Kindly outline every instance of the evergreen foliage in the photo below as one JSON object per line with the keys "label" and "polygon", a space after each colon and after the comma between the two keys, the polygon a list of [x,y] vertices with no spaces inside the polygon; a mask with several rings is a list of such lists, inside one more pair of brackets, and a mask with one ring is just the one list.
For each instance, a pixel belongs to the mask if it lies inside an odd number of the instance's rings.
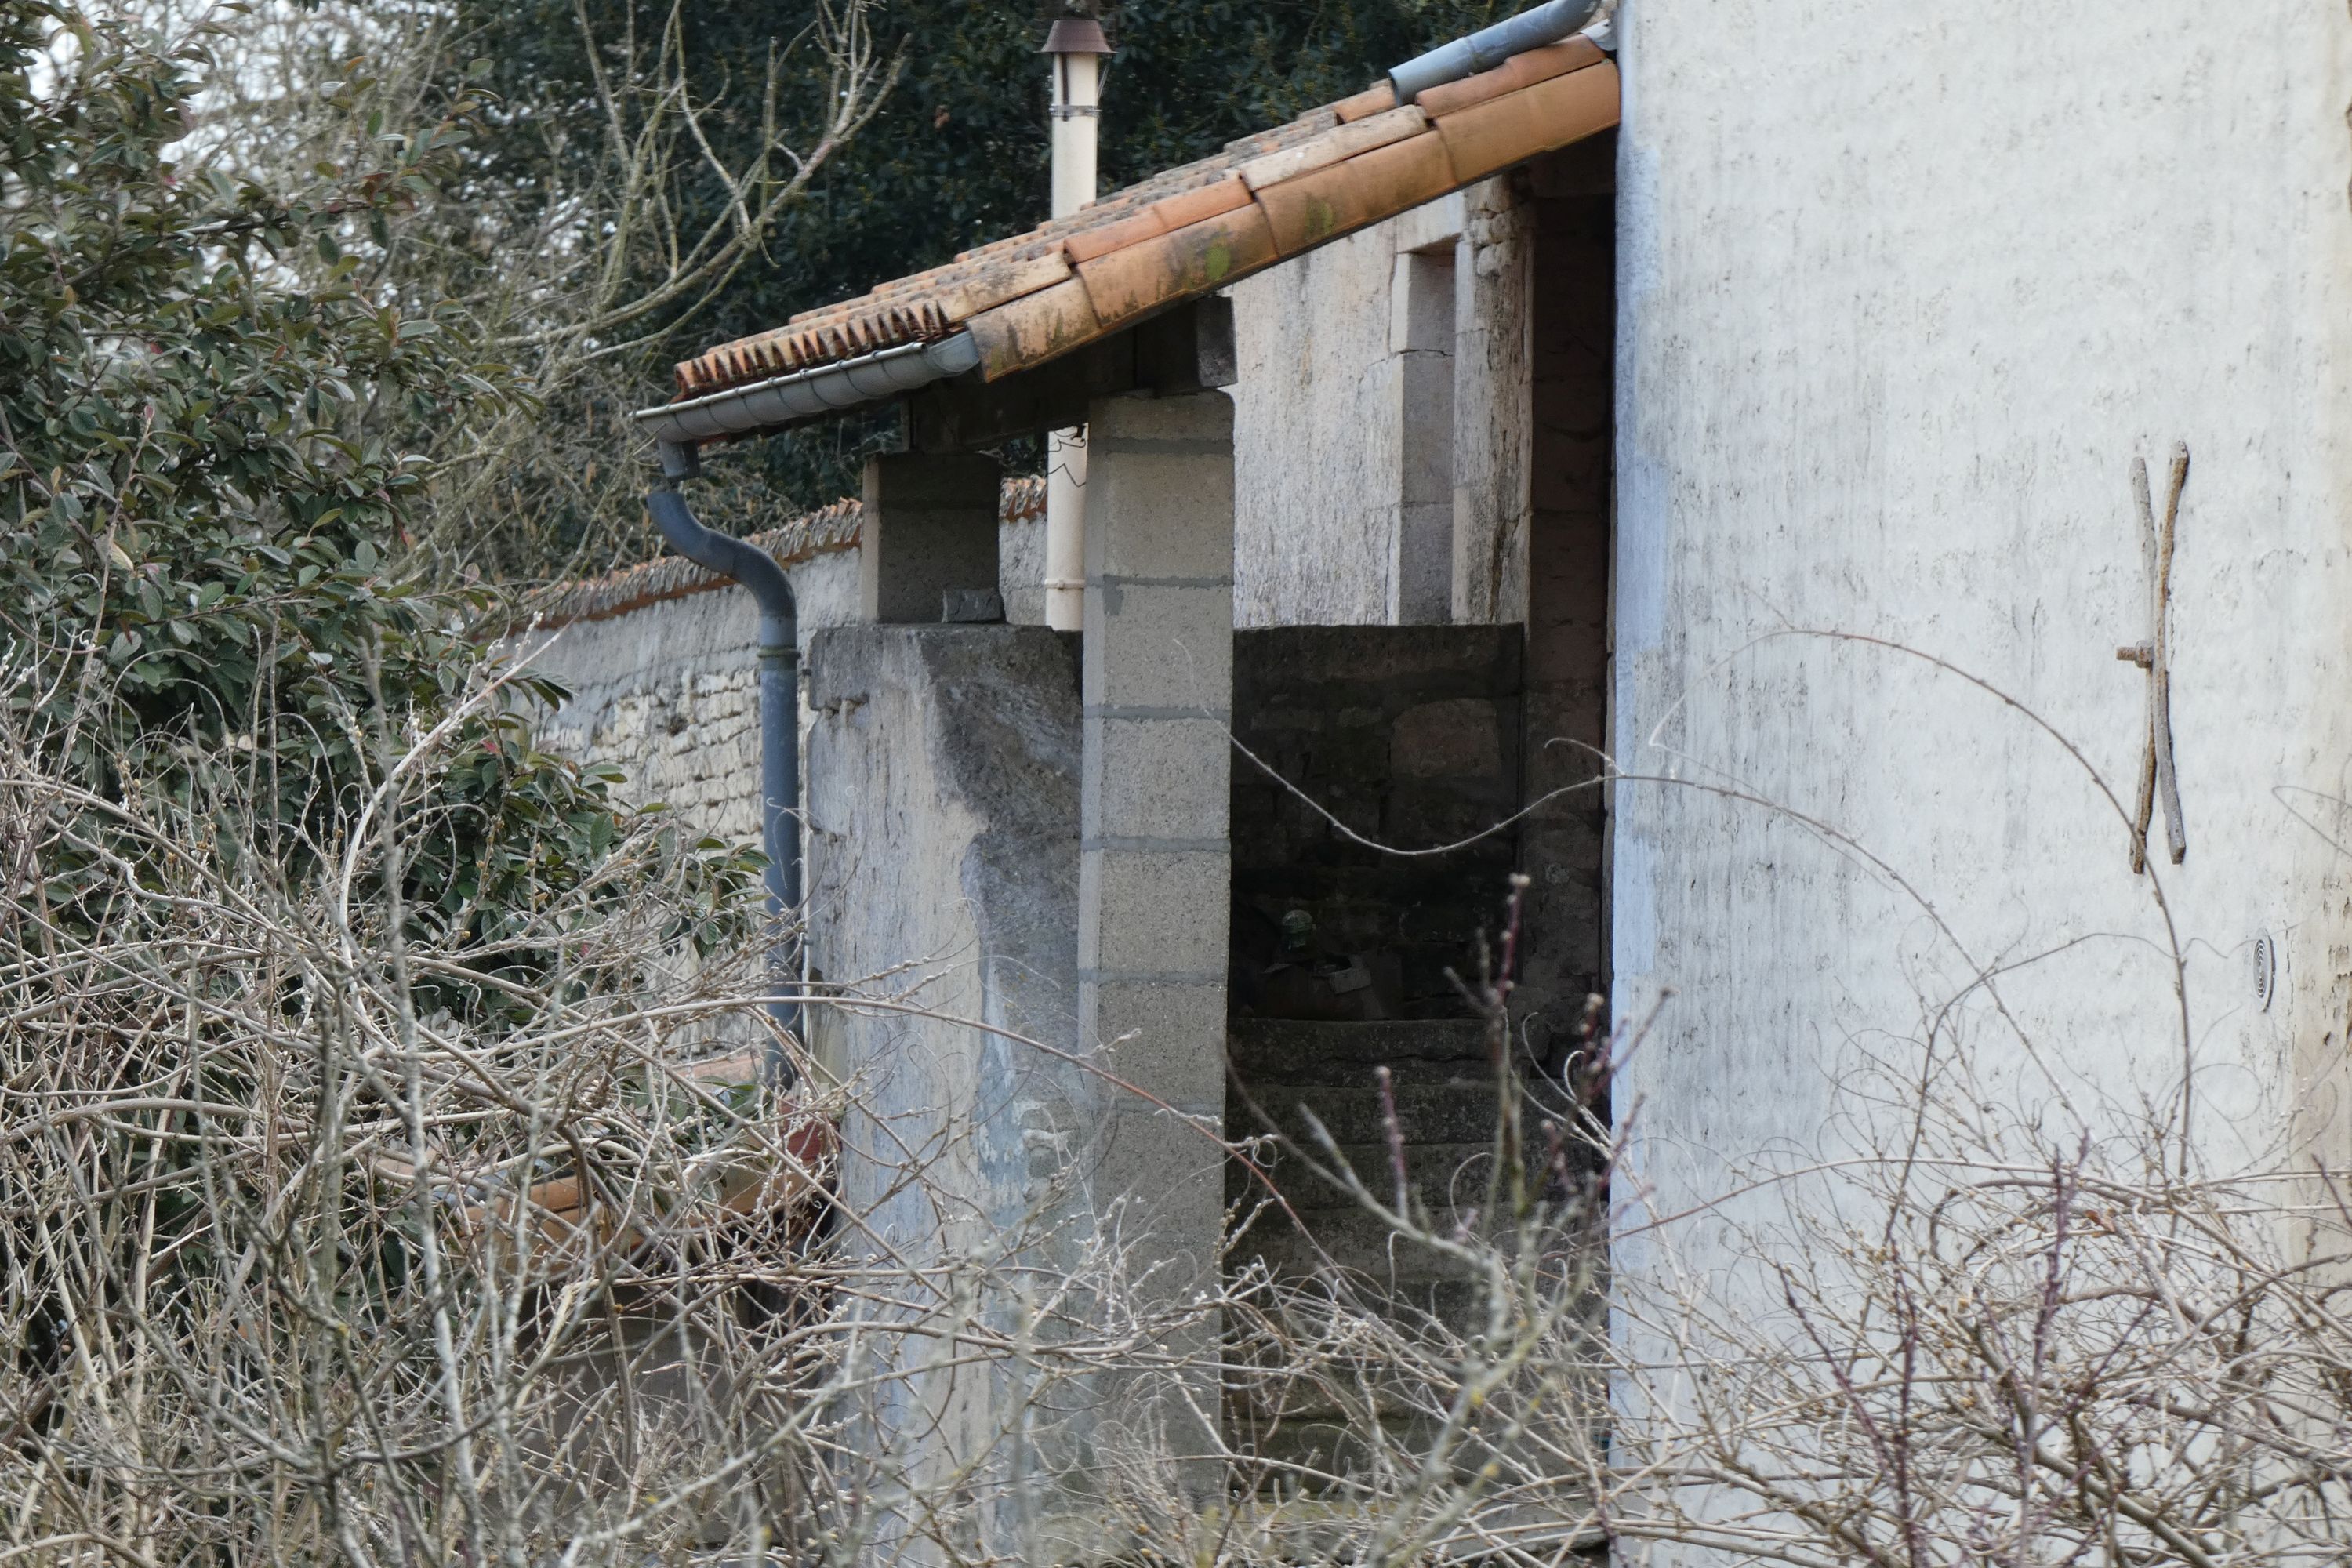
{"label": "evergreen foliage", "polygon": [[[509,941],[551,900],[592,880],[621,838],[661,826],[614,798],[616,775],[544,754],[504,696],[478,690],[484,647],[468,630],[487,599],[430,589],[402,546],[409,516],[434,473],[425,439],[520,395],[507,371],[481,356],[456,304],[404,307],[395,289],[363,287],[361,250],[381,256],[464,163],[478,104],[458,97],[437,124],[367,142],[377,156],[361,166],[320,165],[299,188],[272,189],[231,175],[189,149],[193,110],[213,62],[205,28],[167,46],[53,0],[9,0],[0,18],[0,657],[9,731],[44,771],[78,786],[87,824],[20,894],[19,919],[92,928],[113,912],[86,900],[124,841],[107,824],[131,811],[183,821],[200,842],[249,846],[286,884],[319,873],[326,848],[420,736],[446,730],[429,757],[431,809],[408,824],[398,907],[416,935],[499,948],[500,967],[535,961]],[[677,934],[713,942],[757,862],[714,843],[683,843],[672,858],[715,923]]]}
{"label": "evergreen foliage", "polygon": [[[902,74],[877,117],[833,161],[776,231],[761,260],[743,269],[714,303],[643,356],[644,401],[667,395],[668,362],[713,342],[773,327],[801,310],[854,295],[1042,220],[1048,205],[1047,75],[1038,56],[1046,13],[1032,0],[885,0],[870,20],[878,46],[898,51]],[[1103,185],[1113,190],[1360,89],[1410,55],[1521,8],[1497,0],[1129,0],[1108,17],[1118,50],[1106,80],[1101,144]],[[502,137],[484,153],[501,182],[523,189],[540,160],[594,154],[589,49],[571,0],[459,0],[461,13],[481,37],[499,39],[489,78],[508,112],[534,125],[537,135]],[[761,125],[761,91],[771,55],[809,22],[818,0],[757,7],[684,0],[676,13],[709,106],[703,121],[723,153],[740,163]],[[885,418],[839,421],[770,439],[746,469],[730,462],[719,471],[770,497],[810,507],[855,491],[864,449],[887,431]],[[671,0],[588,0],[588,35],[601,40],[647,36],[666,25]],[[683,163],[675,199],[683,214],[718,198],[717,183]],[[797,81],[807,115],[819,68],[812,64]]]}

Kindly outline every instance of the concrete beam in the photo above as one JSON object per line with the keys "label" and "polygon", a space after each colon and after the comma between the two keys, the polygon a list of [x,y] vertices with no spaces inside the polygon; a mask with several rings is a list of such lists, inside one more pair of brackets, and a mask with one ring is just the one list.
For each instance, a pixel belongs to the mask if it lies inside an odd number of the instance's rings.
{"label": "concrete beam", "polygon": [[860,619],[880,624],[928,624],[942,622],[945,595],[955,591],[997,592],[1001,473],[993,459],[981,456],[898,454],[869,458],[865,470],[860,566]]}
{"label": "concrete beam", "polygon": [[1047,364],[990,383],[970,376],[931,386],[908,398],[907,428],[909,447],[917,452],[966,452],[1084,423],[1091,402],[1142,390],[1167,397],[1231,385],[1237,376],[1231,301],[1213,297],[1189,302]]}

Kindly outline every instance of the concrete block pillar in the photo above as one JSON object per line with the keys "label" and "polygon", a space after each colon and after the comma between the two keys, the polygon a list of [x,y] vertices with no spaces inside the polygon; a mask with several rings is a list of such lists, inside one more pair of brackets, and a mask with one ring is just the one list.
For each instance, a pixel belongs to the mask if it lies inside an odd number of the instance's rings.
{"label": "concrete block pillar", "polygon": [[[1078,963],[1081,1041],[1107,1053],[1109,1069],[1213,1130],[1222,1129],[1229,916],[1234,506],[1231,402],[1211,392],[1174,397],[1101,399],[1092,406],[1085,527],[1087,588],[1084,637]],[[1177,1293],[1214,1276],[1223,1201],[1222,1161],[1212,1141],[1155,1106],[1113,1091],[1101,1132],[1094,1190],[1107,1198],[1133,1197],[1121,1233],[1144,1238],[1163,1290]]]}
{"label": "concrete block pillar", "polygon": [[[939,624],[950,592],[968,606],[968,595],[997,593],[1001,478],[995,460],[984,456],[910,453],[870,457],[865,468],[860,553],[860,618],[880,624]],[[987,618],[965,611],[957,619]]]}

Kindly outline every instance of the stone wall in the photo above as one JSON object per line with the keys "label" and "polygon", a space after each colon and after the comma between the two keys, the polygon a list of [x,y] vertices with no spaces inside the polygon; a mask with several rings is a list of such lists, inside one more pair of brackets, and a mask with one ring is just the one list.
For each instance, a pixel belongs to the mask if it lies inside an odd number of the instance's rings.
{"label": "stone wall", "polygon": [[[703,833],[752,841],[760,836],[755,606],[747,592],[676,557],[667,556],[603,578],[564,585],[529,607],[541,625],[511,639],[510,650],[570,690],[571,697],[542,721],[541,742],[555,752],[622,767],[630,799],[667,803]],[[803,659],[815,632],[857,620],[859,503],[845,501],[756,539],[785,563],[796,595]],[[1033,479],[1007,481],[1000,526],[1001,585],[1010,622],[1037,625],[1043,615],[1042,484]]]}
{"label": "stone wall", "polygon": [[1528,606],[1527,570],[1531,411],[1529,401],[1530,248],[1528,211],[1515,174],[1485,181],[1464,191],[1461,258],[1457,266],[1456,395],[1454,403],[1453,619],[1465,623],[1510,623],[1524,620]]}
{"label": "stone wall", "polygon": [[[1513,185],[1496,178],[1416,209],[1241,282],[1232,289],[1240,378],[1235,385],[1236,624],[1245,626],[1422,622],[1450,619],[1516,620],[1524,604],[1523,573],[1514,553],[1525,552],[1524,239]],[[1454,298],[1434,324],[1422,290],[1442,277]],[[1451,360],[1450,386],[1433,385],[1430,358]],[[1446,425],[1440,440],[1427,440],[1433,418]],[[1441,515],[1450,488],[1452,540]],[[1466,559],[1475,586],[1455,582]],[[1437,253],[1444,268],[1416,266]]]}
{"label": "stone wall", "polygon": [[[1465,1010],[1447,972],[1474,973],[1478,933],[1496,931],[1518,854],[1517,829],[1509,826],[1439,857],[1387,855],[1339,831],[1323,811],[1373,844],[1416,851],[1466,839],[1508,821],[1519,805],[1521,643],[1518,628],[1486,626],[1262,627],[1235,635],[1235,735],[1263,766],[1237,754],[1233,771],[1234,995],[1238,1010],[1259,1016],[1362,1019],[1457,1016]],[[1311,919],[1313,950],[1325,962],[1362,955],[1370,984],[1340,993],[1302,979],[1284,954],[1283,921]]]}
{"label": "stone wall", "polygon": [[[633,800],[667,802],[703,833],[756,842],[760,833],[756,646],[758,612],[748,592],[731,586],[654,601],[610,617],[579,620],[522,639],[533,668],[564,686],[571,695],[541,725],[541,744],[564,754],[616,764],[628,775],[624,792]],[[799,605],[802,647],[815,631],[852,619],[857,600],[855,551],[836,550],[804,560],[789,570]]]}
{"label": "stone wall", "polygon": [[1528,949],[1519,1000],[1531,1012],[1572,1019],[1589,996],[1607,990],[1605,880],[1606,794],[1599,783],[1608,738],[1612,468],[1613,219],[1609,142],[1600,139],[1538,162],[1523,173],[1531,270],[1529,513],[1525,556],[1528,578],[1525,797],[1532,808],[1522,832],[1528,923],[1540,939]]}

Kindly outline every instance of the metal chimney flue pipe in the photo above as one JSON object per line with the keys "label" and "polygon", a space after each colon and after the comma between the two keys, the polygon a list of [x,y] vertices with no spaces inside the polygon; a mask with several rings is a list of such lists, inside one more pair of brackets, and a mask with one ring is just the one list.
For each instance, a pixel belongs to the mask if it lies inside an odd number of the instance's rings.
{"label": "metal chimney flue pipe", "polygon": [[[1059,219],[1092,203],[1097,193],[1098,127],[1102,61],[1112,51],[1098,21],[1067,16],[1052,24],[1043,48],[1051,65],[1051,216]],[[1087,465],[1086,432],[1074,428],[1049,433],[1046,443],[1046,540],[1044,584],[1047,624],[1056,630],[1081,630],[1084,624],[1084,490]]]}
{"label": "metal chimney flue pipe", "polygon": [[1052,217],[1061,217],[1092,203],[1097,193],[1098,125],[1102,61],[1111,51],[1099,23],[1091,20],[1066,18],[1053,24],[1043,49],[1052,62],[1051,124]]}

